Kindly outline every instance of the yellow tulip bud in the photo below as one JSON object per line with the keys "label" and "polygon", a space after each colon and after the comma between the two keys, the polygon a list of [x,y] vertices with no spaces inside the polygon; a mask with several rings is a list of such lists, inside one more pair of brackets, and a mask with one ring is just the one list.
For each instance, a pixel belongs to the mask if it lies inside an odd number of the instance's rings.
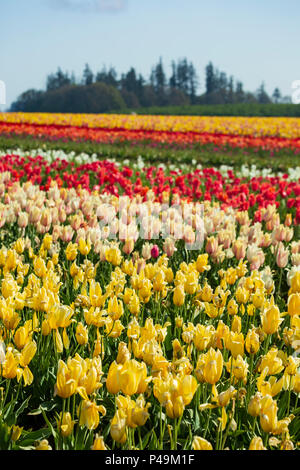
{"label": "yellow tulip bud", "polygon": [[218,382],[222,374],[223,368],[223,358],[222,354],[220,350],[215,350],[211,347],[208,352],[203,356],[204,361],[203,368],[203,375],[204,381],[213,385]]}
{"label": "yellow tulip bud", "polygon": [[73,432],[75,421],[72,420],[72,415],[68,412],[63,413],[65,414],[60,413],[57,422],[58,429],[62,435],[62,436],[67,437]]}
{"label": "yellow tulip bud", "polygon": [[23,326],[21,327],[19,327],[15,332],[14,337],[14,341],[16,345],[19,350],[23,349],[26,343],[28,342],[29,338],[29,333],[27,329]]}
{"label": "yellow tulip bud", "polygon": [[123,364],[129,360],[130,358],[130,353],[125,342],[120,342],[118,348],[118,354],[116,360],[117,363],[119,364]]}
{"label": "yellow tulip bud", "polygon": [[123,314],[123,304],[121,300],[118,301],[117,297],[115,296],[111,298],[110,297],[108,304],[107,312],[111,319],[114,321],[118,320]]}
{"label": "yellow tulip bud", "polygon": [[241,331],[241,317],[240,317],[236,315],[233,318],[231,325],[231,331],[235,332],[236,333],[240,333]]}
{"label": "yellow tulip bud", "polygon": [[259,335],[256,332],[254,328],[253,328],[249,330],[246,337],[245,344],[246,349],[249,354],[255,354],[258,352],[260,345]]}
{"label": "yellow tulip bud", "polygon": [[91,448],[91,450],[107,450],[107,447],[105,445],[103,436],[101,436],[98,434],[96,434],[94,442]]}
{"label": "yellow tulip bud", "polygon": [[258,392],[250,398],[247,410],[250,415],[254,417],[260,416],[259,415],[261,407],[260,402],[261,404],[262,394]]}
{"label": "yellow tulip bud", "polygon": [[12,429],[11,439],[15,442],[20,438],[23,428],[13,424]]}
{"label": "yellow tulip bud", "polygon": [[182,285],[177,285],[174,290],[173,297],[173,302],[175,306],[181,306],[184,304],[185,298],[184,286]]}
{"label": "yellow tulip bud", "polygon": [[80,322],[79,322],[76,328],[76,334],[75,334],[78,344],[83,345],[87,344],[88,342],[88,330],[86,326],[85,326]]}
{"label": "yellow tulip bud", "polygon": [[51,332],[51,328],[48,321],[47,320],[43,320],[42,325],[42,335],[45,336],[49,335]]}

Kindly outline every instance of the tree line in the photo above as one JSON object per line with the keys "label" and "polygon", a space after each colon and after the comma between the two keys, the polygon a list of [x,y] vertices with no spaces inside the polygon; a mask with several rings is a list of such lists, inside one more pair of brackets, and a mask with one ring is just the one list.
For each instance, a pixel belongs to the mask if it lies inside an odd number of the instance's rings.
{"label": "tree line", "polygon": [[[150,75],[148,79],[137,73],[134,67],[119,76],[114,67],[104,68],[95,74],[87,63],[85,66],[82,75],[78,80],[73,73],[65,72],[60,68],[46,78],[46,90],[30,89],[21,94],[11,106],[10,111],[39,112],[101,113],[128,109],[137,110],[142,108],[178,106],[247,103],[282,103],[290,101],[288,97],[282,97],[280,90],[276,88],[271,97],[267,93],[263,82],[255,92],[244,91],[243,83],[215,67],[211,61],[205,68],[205,78],[201,84],[195,66],[186,58],[171,62],[171,75],[167,76],[161,57],[157,64],[152,67]],[[200,85],[206,89],[203,93],[199,93]]]}

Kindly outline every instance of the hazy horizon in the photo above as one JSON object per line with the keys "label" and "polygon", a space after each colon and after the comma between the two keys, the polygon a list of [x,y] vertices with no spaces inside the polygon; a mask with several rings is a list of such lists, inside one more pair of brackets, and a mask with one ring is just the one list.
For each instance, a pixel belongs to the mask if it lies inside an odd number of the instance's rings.
{"label": "hazy horizon", "polygon": [[295,0],[288,0],[284,3],[278,0],[264,0],[263,5],[257,0],[246,4],[236,0],[212,0],[207,4],[199,0],[163,0],[111,0],[11,0],[0,5],[1,16],[5,21],[0,31],[1,57],[0,79],[6,83],[6,105],[0,109],[8,108],[20,94],[30,88],[45,89],[47,75],[56,71],[58,67],[80,77],[87,62],[95,73],[105,66],[113,66],[119,74],[127,72],[132,66],[148,80],[153,65],[162,57],[166,72],[170,73],[171,61],[185,57],[195,65],[200,81],[199,94],[204,92],[205,67],[210,60],[219,69],[243,82],[245,90],[254,92],[264,80],[266,91],[271,95],[277,86],[283,95],[292,95],[291,83],[300,78],[297,56],[300,42],[300,30],[298,26],[300,3]]}

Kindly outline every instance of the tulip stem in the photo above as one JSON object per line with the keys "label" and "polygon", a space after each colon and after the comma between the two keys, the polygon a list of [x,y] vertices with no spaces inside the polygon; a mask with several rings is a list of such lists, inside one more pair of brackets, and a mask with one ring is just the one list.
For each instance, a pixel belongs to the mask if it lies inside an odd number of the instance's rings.
{"label": "tulip stem", "polygon": [[266,355],[268,351],[269,343],[270,345],[271,336],[272,335],[268,334],[266,340],[264,354]]}
{"label": "tulip stem", "polygon": [[290,407],[291,390],[291,377],[289,377],[289,381],[288,396],[287,411],[287,415],[289,415]]}
{"label": "tulip stem", "polygon": [[206,427],[204,433],[203,438],[205,438],[208,430],[208,427],[211,414],[211,409],[210,407],[207,420],[206,425]]}
{"label": "tulip stem", "polygon": [[177,450],[177,431],[178,427],[177,426],[178,418],[175,418],[174,428],[173,439],[174,439],[173,444],[173,450]]}
{"label": "tulip stem", "polygon": [[276,303],[277,303],[280,291],[282,279],[283,268],[281,268],[280,271],[279,283],[278,285],[276,299]]}
{"label": "tulip stem", "polygon": [[256,417],[255,415],[252,428],[252,432],[255,436],[255,427],[257,419],[257,415]]}
{"label": "tulip stem", "polygon": [[175,425],[175,450],[177,450],[177,441],[178,431],[180,428],[182,418],[183,414],[180,414],[182,415],[178,418],[180,419],[176,418]]}
{"label": "tulip stem", "polygon": [[58,445],[58,450],[60,450],[61,438],[62,437],[61,434],[61,427],[63,419],[63,418],[65,411],[66,400],[64,399],[63,398],[62,409],[61,415],[59,423],[59,430],[58,428],[59,432]]}
{"label": "tulip stem", "polygon": [[264,442],[264,447],[266,447],[267,448],[268,434],[269,433],[265,433]]}
{"label": "tulip stem", "polygon": [[78,436],[80,430],[80,426],[79,422],[80,424],[81,411],[82,403],[80,403],[78,412],[79,411],[78,415],[79,415],[78,419],[78,423],[75,437],[74,450],[77,450],[76,447]]}
{"label": "tulip stem", "polygon": [[2,406],[2,410],[4,406],[7,398],[10,387],[11,380],[10,379],[6,379],[6,383],[8,382],[7,386],[6,387],[5,395],[4,400]]}
{"label": "tulip stem", "polygon": [[254,355],[250,353],[250,357],[249,374],[249,383],[247,391],[247,405],[248,405],[251,393],[251,389],[252,373],[253,369]]}
{"label": "tulip stem", "polygon": [[75,415],[75,408],[76,396],[77,395],[73,394],[73,398],[72,409],[72,418],[74,421]]}
{"label": "tulip stem", "polygon": [[160,435],[161,451],[163,448],[163,439],[162,424],[162,405],[160,405]]}
{"label": "tulip stem", "polygon": [[143,450],[143,444],[141,436],[141,431],[139,426],[138,428],[138,432],[139,442],[140,450]]}
{"label": "tulip stem", "polygon": [[228,434],[231,422],[232,422],[232,418],[231,418],[229,423],[228,423],[226,431],[224,435],[223,440],[222,439],[222,433],[221,436],[220,443],[221,445],[220,450],[223,450],[224,449]]}
{"label": "tulip stem", "polygon": [[132,450],[131,435],[131,429],[127,428],[127,434],[128,446],[128,450]]}
{"label": "tulip stem", "polygon": [[222,444],[223,433],[222,428],[223,426],[221,422],[220,423],[218,429],[217,437],[216,450],[221,450]]}
{"label": "tulip stem", "polygon": [[16,398],[14,400],[16,404],[19,396],[19,394],[21,387],[21,380],[20,380],[17,390]]}

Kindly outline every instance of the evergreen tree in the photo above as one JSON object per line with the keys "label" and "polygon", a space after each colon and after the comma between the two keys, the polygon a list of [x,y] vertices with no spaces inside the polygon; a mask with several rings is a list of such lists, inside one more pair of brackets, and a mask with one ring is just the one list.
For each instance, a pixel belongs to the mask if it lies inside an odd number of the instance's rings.
{"label": "evergreen tree", "polygon": [[206,93],[207,95],[213,93],[215,90],[215,73],[214,68],[212,62],[210,62],[206,67],[205,72],[206,70],[206,77],[205,81],[206,85]]}
{"label": "evergreen tree", "polygon": [[268,95],[265,90],[265,86],[263,81],[262,83],[257,91],[257,98],[258,102],[262,104],[266,103],[270,103],[271,101]]}
{"label": "evergreen tree", "polygon": [[178,62],[177,69],[177,81],[178,89],[188,95],[189,91],[189,68],[188,63],[186,57]]}
{"label": "evergreen tree", "polygon": [[272,98],[274,102],[274,103],[278,104],[281,98],[281,93],[279,89],[279,88],[276,87],[274,90],[273,95],[272,93]]}
{"label": "evergreen tree", "polygon": [[93,73],[90,68],[88,64],[86,64],[83,72],[83,76],[82,83],[85,85],[90,85],[92,84],[94,80],[94,76]]}
{"label": "evergreen tree", "polygon": [[197,75],[196,70],[191,61],[188,67],[188,93],[190,98],[191,104],[194,104],[196,99],[196,94],[199,83]]}
{"label": "evergreen tree", "polygon": [[154,89],[157,97],[157,103],[158,105],[162,105],[166,104],[166,89],[167,81],[162,61],[161,57],[158,63],[152,70],[151,76],[150,78],[150,82]]}
{"label": "evergreen tree", "polygon": [[177,67],[175,61],[172,61],[171,66],[172,70],[172,74],[169,81],[169,87],[172,89],[176,89],[177,87]]}
{"label": "evergreen tree", "polygon": [[69,77],[68,73],[64,73],[61,69],[60,66],[55,74],[50,74],[47,78],[47,83],[46,87],[47,91],[58,89],[71,84],[71,80]]}
{"label": "evergreen tree", "polygon": [[236,86],[236,90],[235,94],[236,102],[240,103],[244,102],[245,98],[245,92],[244,94],[243,86],[242,82],[238,81],[237,80]]}
{"label": "evergreen tree", "polygon": [[234,103],[235,98],[234,95],[234,81],[233,76],[230,76],[228,83],[228,103]]}

